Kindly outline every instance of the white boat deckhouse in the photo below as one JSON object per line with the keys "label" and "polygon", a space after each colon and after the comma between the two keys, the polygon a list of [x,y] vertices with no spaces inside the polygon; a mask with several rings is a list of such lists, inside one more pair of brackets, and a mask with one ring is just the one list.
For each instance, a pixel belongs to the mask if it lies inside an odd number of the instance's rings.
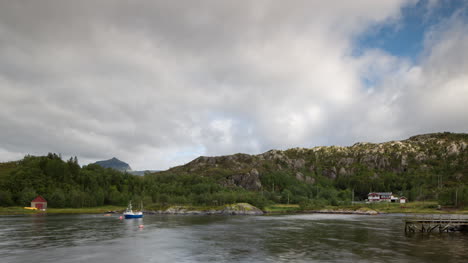
{"label": "white boat deckhouse", "polygon": [[368,198],[367,201],[370,202],[387,202],[406,203],[407,198],[403,197],[397,197],[393,196],[392,192],[371,192],[368,194]]}

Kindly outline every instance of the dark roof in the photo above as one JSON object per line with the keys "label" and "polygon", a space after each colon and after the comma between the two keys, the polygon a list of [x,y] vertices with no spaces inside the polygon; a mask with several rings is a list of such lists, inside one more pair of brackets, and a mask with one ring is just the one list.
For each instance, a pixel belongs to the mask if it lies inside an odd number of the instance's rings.
{"label": "dark roof", "polygon": [[43,197],[39,195],[40,196],[38,196],[33,200],[30,202],[47,202]]}
{"label": "dark roof", "polygon": [[374,194],[381,195],[392,195],[392,192],[372,192],[367,195],[370,195]]}

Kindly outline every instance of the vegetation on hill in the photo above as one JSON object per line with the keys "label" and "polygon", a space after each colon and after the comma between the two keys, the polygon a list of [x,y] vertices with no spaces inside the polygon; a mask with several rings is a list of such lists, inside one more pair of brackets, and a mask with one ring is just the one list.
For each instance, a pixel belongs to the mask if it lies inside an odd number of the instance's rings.
{"label": "vegetation on hill", "polygon": [[267,200],[276,203],[294,203],[309,207],[349,203],[353,199],[357,201],[365,200],[370,191],[384,191],[407,197],[410,201],[429,200],[436,200],[442,205],[462,207],[468,205],[468,134],[437,133],[414,136],[406,140],[381,143],[357,143],[349,147],[332,146],[310,148],[295,148],[284,151],[273,150],[257,155],[238,154],[214,157],[200,157],[185,165],[155,174],[155,176],[172,175],[170,176],[196,175],[207,178],[214,178],[222,187],[240,188],[261,193]]}
{"label": "vegetation on hill", "polygon": [[156,173],[137,176],[92,164],[80,168],[76,158],[65,161],[55,154],[39,157],[27,156],[21,161],[0,164],[0,206],[29,206],[31,200],[39,193],[47,199],[50,207],[90,207],[108,205],[123,206],[130,200],[136,202],[143,201],[145,205],[168,205],[172,204],[216,206],[232,203],[247,202],[261,208],[274,204],[298,204],[306,210],[329,205],[348,205],[354,197],[354,201],[365,200],[369,191],[389,191],[413,201],[433,200],[442,205],[461,207],[468,206],[468,134],[439,133],[415,136],[403,141],[396,141],[377,144],[371,143],[358,143],[349,147],[317,147],[309,149],[296,148],[283,151],[273,150],[257,155],[239,154],[215,157],[200,157],[185,165]]}

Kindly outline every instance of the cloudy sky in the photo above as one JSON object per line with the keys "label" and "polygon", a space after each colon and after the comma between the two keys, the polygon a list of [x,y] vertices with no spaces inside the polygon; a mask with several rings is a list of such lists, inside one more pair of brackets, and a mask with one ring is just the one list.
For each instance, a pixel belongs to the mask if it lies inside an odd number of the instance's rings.
{"label": "cloudy sky", "polygon": [[21,159],[25,154],[42,155],[51,152],[61,153],[64,158],[77,155],[82,165],[115,156],[129,163],[133,169],[163,169],[182,164],[200,155],[213,156],[240,152],[257,154],[272,149],[326,145],[350,145],[359,141],[379,142],[406,138],[416,134],[442,131],[468,132],[468,2],[463,0],[432,0],[276,1],[260,0],[164,1],[150,0],[52,1],[0,0],[0,161]]}

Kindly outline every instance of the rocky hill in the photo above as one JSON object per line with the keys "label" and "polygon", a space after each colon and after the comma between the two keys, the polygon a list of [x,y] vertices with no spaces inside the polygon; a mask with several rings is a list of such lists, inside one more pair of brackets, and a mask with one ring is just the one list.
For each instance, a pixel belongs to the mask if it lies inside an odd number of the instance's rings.
{"label": "rocky hill", "polygon": [[[423,178],[425,183],[429,182],[438,185],[452,183],[468,183],[468,134],[440,133],[413,136],[406,140],[380,143],[366,143],[360,142],[348,147],[332,146],[308,148],[295,148],[283,151],[277,150],[271,150],[258,155],[238,154],[214,157],[200,157],[184,165],[170,169],[164,173],[191,174],[198,174],[204,176],[215,176],[223,186],[237,186],[249,190],[257,191],[272,188],[275,192],[275,186],[265,185],[265,175],[276,172],[281,172],[307,184],[313,184],[320,180],[325,180],[341,188],[359,188],[359,182],[376,181],[375,185],[368,186],[362,188],[362,194],[370,190],[379,191],[388,190],[398,183],[403,184],[414,183],[411,187],[415,187],[417,177]],[[411,182],[402,180],[405,176],[413,178]],[[400,189],[405,189],[406,185],[399,185]],[[384,180],[394,180],[388,183]]]}
{"label": "rocky hill", "polygon": [[126,163],[114,157],[108,160],[98,161],[94,163],[102,167],[106,168],[110,168],[123,172],[130,171],[132,170],[130,166]]}

